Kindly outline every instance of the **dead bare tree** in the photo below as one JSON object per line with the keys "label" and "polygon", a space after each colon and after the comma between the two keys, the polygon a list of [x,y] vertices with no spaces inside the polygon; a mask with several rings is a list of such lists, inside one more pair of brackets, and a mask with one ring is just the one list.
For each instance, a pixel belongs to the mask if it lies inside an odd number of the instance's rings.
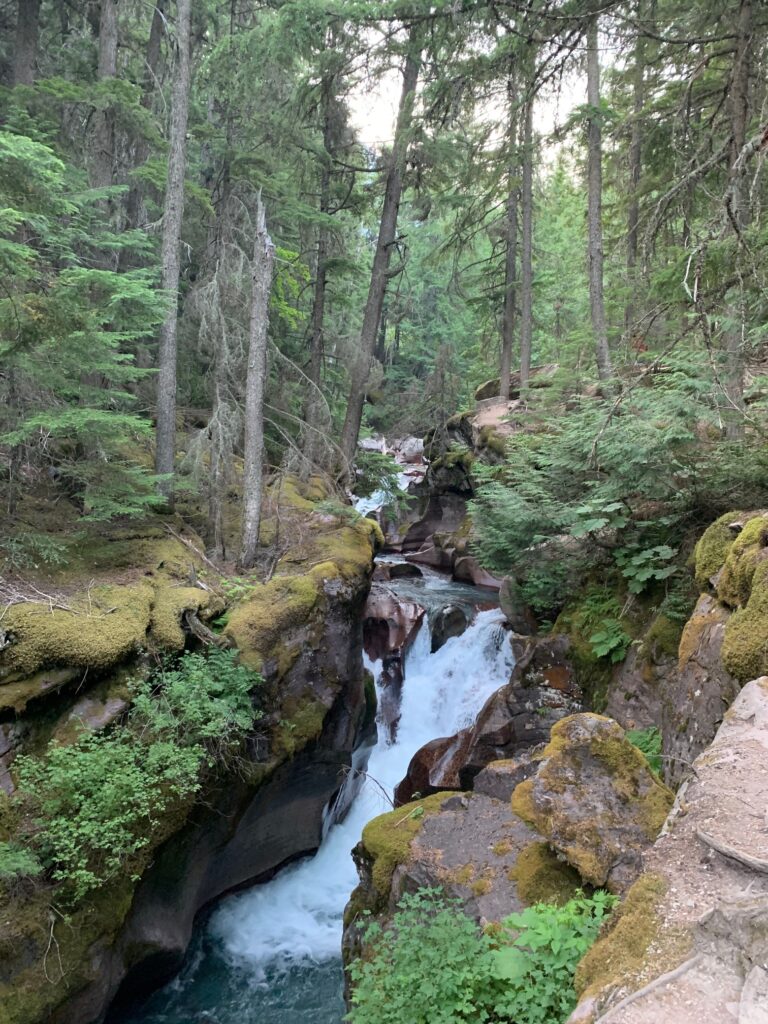
{"label": "dead bare tree", "polygon": [[245,424],[243,490],[242,536],[239,564],[244,569],[250,568],[255,564],[259,535],[263,481],[264,428],[264,400],[267,371],[268,309],[275,255],[275,248],[267,230],[265,209],[260,195],[257,200],[256,227],[252,268],[252,292],[250,312],[249,344],[245,388]]}

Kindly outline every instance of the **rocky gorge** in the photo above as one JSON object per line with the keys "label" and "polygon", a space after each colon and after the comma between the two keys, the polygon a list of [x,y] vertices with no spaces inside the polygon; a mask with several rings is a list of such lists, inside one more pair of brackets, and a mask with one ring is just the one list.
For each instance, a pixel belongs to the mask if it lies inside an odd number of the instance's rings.
{"label": "rocky gorge", "polygon": [[[156,828],[133,876],[114,879],[78,910],[57,921],[49,890],[6,889],[0,1022],[11,1024],[62,1022],[186,1020],[209,997],[222,1024],[254,1012],[248,978],[262,978],[262,1020],[282,1023],[317,990],[317,1024],[338,1021],[342,1015],[340,941],[347,961],[366,952],[360,921],[389,921],[403,894],[437,886],[483,925],[543,900],[564,901],[580,888],[607,887],[622,897],[620,909],[576,974],[580,1002],[572,1021],[651,1021],[685,1003],[703,976],[723,979],[722,1020],[762,1023],[765,832],[759,825],[765,781],[763,724],[767,705],[761,604],[768,517],[762,512],[729,512],[707,530],[697,544],[692,567],[701,593],[692,615],[673,641],[662,615],[647,615],[625,659],[614,667],[584,661],[573,614],[541,632],[514,579],[499,579],[471,562],[463,461],[433,470],[429,465],[402,523],[381,523],[329,510],[320,484],[282,486],[278,518],[291,537],[267,582],[228,590],[211,571],[195,533],[172,520],[144,534],[115,531],[102,541],[104,565],[123,558],[122,579],[63,580],[44,602],[28,595],[10,605],[2,623],[0,759],[4,789],[0,839],[14,835],[14,758],[119,726],[130,701],[130,677],[147,673],[156,656],[206,642],[233,646],[244,663],[262,675],[265,716],[248,738],[238,768],[206,777],[204,793]],[[660,732],[661,779],[624,732],[651,726]],[[182,983],[135,1004],[181,968]],[[689,863],[706,859],[707,884],[691,876]],[[476,458],[493,448],[471,427]]]}

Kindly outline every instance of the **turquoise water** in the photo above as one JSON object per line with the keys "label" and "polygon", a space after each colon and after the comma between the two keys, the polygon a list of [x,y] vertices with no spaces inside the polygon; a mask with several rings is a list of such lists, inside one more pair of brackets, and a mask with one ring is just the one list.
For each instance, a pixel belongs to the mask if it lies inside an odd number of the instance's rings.
{"label": "turquoise water", "polygon": [[285,968],[267,967],[258,979],[251,971],[239,968],[223,955],[218,943],[204,932],[197,940],[184,968],[178,978],[130,1012],[115,1013],[108,1018],[109,1024],[340,1024],[344,1014],[342,966],[339,958],[315,964],[303,963]]}

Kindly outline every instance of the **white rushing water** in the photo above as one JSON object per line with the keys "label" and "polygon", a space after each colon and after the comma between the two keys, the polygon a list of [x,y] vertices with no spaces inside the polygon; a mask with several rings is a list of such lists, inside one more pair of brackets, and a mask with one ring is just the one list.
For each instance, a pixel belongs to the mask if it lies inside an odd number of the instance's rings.
{"label": "white rushing water", "polygon": [[[268,967],[317,964],[339,957],[344,907],[358,879],[350,851],[359,839],[364,825],[373,817],[391,808],[379,788],[368,778],[344,821],[331,827],[317,855],[284,870],[273,881],[226,900],[215,913],[208,927],[234,965],[250,973],[257,983]],[[507,632],[502,628],[503,614],[497,610],[481,612],[463,635],[449,640],[436,654],[430,654],[430,631],[425,622],[406,659],[401,718],[396,743],[386,746],[381,740],[371,753],[367,773],[390,793],[405,774],[411,757],[423,744],[435,738],[448,735],[471,723],[487,697],[508,680],[514,662]]]}

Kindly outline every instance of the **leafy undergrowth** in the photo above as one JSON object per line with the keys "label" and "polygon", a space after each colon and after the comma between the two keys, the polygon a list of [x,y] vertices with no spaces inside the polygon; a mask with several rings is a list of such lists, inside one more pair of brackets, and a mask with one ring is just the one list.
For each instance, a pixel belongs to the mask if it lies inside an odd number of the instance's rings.
{"label": "leafy undergrowth", "polygon": [[654,772],[660,774],[662,766],[662,738],[657,726],[651,726],[641,730],[628,730],[625,735],[627,739],[645,755],[649,765]]}
{"label": "leafy undergrowth", "polygon": [[363,935],[371,953],[348,968],[353,986],[352,1009],[345,1019],[352,1024],[556,1024],[566,1019],[577,1003],[573,980],[576,967],[595,939],[617,898],[599,890],[591,898],[580,894],[561,907],[541,902],[484,931],[453,902],[446,901],[437,890],[421,890],[417,894],[404,896],[389,928],[372,921]]}
{"label": "leafy undergrowth", "polygon": [[8,817],[17,821],[11,842],[0,842],[0,879],[20,881],[45,869],[46,878],[57,886],[59,900],[70,906],[125,871],[139,874],[149,847],[162,838],[179,807],[185,807],[200,789],[204,771],[236,753],[242,737],[260,715],[253,705],[252,692],[260,677],[234,661],[236,652],[212,650],[206,655],[187,653],[152,678],[135,682],[132,705],[123,725],[104,733],[89,733],[70,745],[52,744],[42,757],[20,756],[15,763],[19,788],[8,808]]}

